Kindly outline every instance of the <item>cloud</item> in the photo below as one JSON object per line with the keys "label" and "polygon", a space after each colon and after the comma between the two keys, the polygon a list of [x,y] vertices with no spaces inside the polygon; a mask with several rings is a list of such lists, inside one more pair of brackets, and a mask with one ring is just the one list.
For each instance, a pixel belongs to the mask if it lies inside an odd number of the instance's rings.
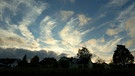
{"label": "cloud", "polygon": [[65,26],[59,33],[61,40],[65,41],[65,42],[70,44],[71,45],[75,45],[75,46],[79,44],[80,43],[81,43],[83,35],[85,35],[88,31],[89,30],[83,31],[82,31],[78,28],[77,30],[76,25],[73,24],[76,23],[76,19],[72,19],[68,22],[67,23]]}
{"label": "cloud", "polygon": [[108,28],[106,32],[106,34],[110,36],[119,35],[120,32],[124,32],[125,30],[129,32],[129,33],[131,37],[131,32],[133,36],[134,32],[133,34],[134,31],[131,29],[135,27],[133,25],[134,23],[133,24],[134,19],[130,19],[135,16],[131,15],[134,14],[134,7],[135,7],[134,3],[132,4],[125,9],[121,11],[115,19],[112,24],[114,25],[113,28]]}
{"label": "cloud", "polygon": [[127,30],[130,37],[135,37],[135,17],[128,19],[125,23],[125,29]]}
{"label": "cloud", "polygon": [[61,46],[67,50],[69,51],[66,51],[72,55],[75,55],[78,49],[77,49],[79,44],[81,43],[82,39],[84,33],[79,31],[79,29],[75,28],[74,22],[75,23],[76,23],[76,19],[71,19],[71,20],[67,22],[67,23],[64,27],[59,33],[59,35],[61,39],[60,43],[61,41]]}
{"label": "cloud", "polygon": [[74,13],[73,11],[66,11],[62,10],[60,13],[63,21],[64,21],[71,17]]}
{"label": "cloud", "polygon": [[1,35],[0,39],[0,43],[1,41],[0,45],[4,47],[11,45],[9,46],[12,47],[13,47],[13,43],[14,45],[15,46],[20,45],[24,43],[25,40],[23,40],[25,39],[15,33],[12,32],[7,30],[0,29],[0,37]]}
{"label": "cloud", "polygon": [[41,38],[40,36],[41,41],[47,44],[54,45],[52,44],[57,44],[58,40],[54,39],[53,36],[52,30],[56,27],[56,23],[55,20],[51,19],[51,17],[47,16],[40,22],[40,30],[41,30],[40,34]]}
{"label": "cloud", "polygon": [[43,3],[39,1],[31,0],[27,1],[19,0],[20,1],[16,0],[13,0],[9,1],[1,0],[0,3],[0,9],[1,19],[2,23],[6,23],[1,26],[2,27],[6,27],[0,29],[1,33],[0,33],[2,37],[1,38],[0,36],[2,43],[3,41],[2,46],[7,47],[25,48],[31,49],[31,50],[39,48],[40,44],[39,46],[38,40],[37,38],[36,40],[32,32],[29,28],[31,25],[42,12],[43,11],[48,7],[47,4],[48,3]]}
{"label": "cloud", "polygon": [[21,49],[9,48],[3,49],[5,48],[0,48],[0,58],[17,58],[22,59],[25,54],[27,55],[27,60],[30,61],[32,57],[33,58],[35,55],[39,56],[40,60],[41,60],[46,57],[53,57],[58,60],[61,58],[59,57],[65,56],[67,55],[63,53],[59,54],[55,53],[57,52],[43,50],[33,51],[32,51],[25,49]]}
{"label": "cloud", "polygon": [[[0,10],[1,16],[3,14],[3,10],[6,8],[8,8],[11,12],[15,13],[17,10],[16,6],[18,6],[19,1],[14,1],[16,0],[12,1],[8,1],[2,0],[0,2]],[[11,3],[10,4],[10,2],[11,2]]]}
{"label": "cloud", "polygon": [[21,33],[26,39],[26,43],[31,45],[30,48],[34,48],[34,49],[39,47],[39,45],[38,40],[35,40],[35,38],[31,31],[29,29],[30,24],[34,22],[36,19],[42,12],[44,10],[47,8],[47,4],[46,3],[42,3],[38,1],[39,2],[33,1],[32,0],[28,2],[23,2],[27,8],[28,9],[30,10],[25,11],[25,13],[23,17],[22,16],[22,21],[19,22],[19,26],[18,27]]}
{"label": "cloud", "polygon": [[34,38],[33,33],[32,35],[32,31],[31,33],[28,28],[27,28],[25,24],[26,22],[23,24],[19,25],[19,30],[20,28],[21,33],[25,38],[26,36],[27,41],[31,42]]}
{"label": "cloud", "polygon": [[[112,28],[108,28],[106,32],[106,34],[110,36],[121,35],[124,37],[125,36],[124,40],[125,39],[127,40],[123,43],[128,47],[134,46],[135,42],[134,44],[135,33],[135,29],[134,31],[135,27],[134,28],[135,21],[134,23],[135,19],[135,18],[134,14],[135,12],[134,9],[135,5],[133,2],[132,4],[128,6],[128,7],[121,11],[115,19],[114,23],[114,27]],[[120,32],[124,34],[124,36],[121,34],[120,33]],[[117,22],[117,26],[116,24]]]}
{"label": "cloud", "polygon": [[[30,27],[30,24],[34,22],[39,15],[40,15],[43,10],[45,10],[46,7],[45,4],[44,4],[40,2],[35,2],[34,1],[30,3],[29,2],[24,4],[28,7],[28,9],[30,10],[26,11],[26,13],[22,20],[19,24],[19,28],[23,36],[26,37],[31,43],[31,40],[34,40],[34,35],[33,37],[32,33],[28,28],[29,25]],[[31,4],[32,3],[34,4]]]}
{"label": "cloud", "polygon": [[[83,43],[82,46],[86,46],[92,54],[96,54],[94,55],[99,56],[106,61],[110,60],[112,56],[113,53],[111,52],[113,52],[115,47],[116,47],[117,44],[119,44],[122,38],[118,37],[115,37],[114,39],[106,41],[104,37],[102,37],[98,39],[91,39]],[[94,57],[92,59],[94,62],[96,58]]]}
{"label": "cloud", "polygon": [[64,4],[68,3],[67,2],[73,3],[77,0],[59,0]]}
{"label": "cloud", "polygon": [[89,18],[82,14],[79,14],[78,17],[79,21],[79,25],[83,26],[84,25],[88,23],[91,19],[92,18]]}
{"label": "cloud", "polygon": [[118,28],[114,28],[116,29],[107,29],[106,34],[110,36],[118,35],[122,30]]}
{"label": "cloud", "polygon": [[21,45],[25,45],[25,39],[22,37],[18,35],[17,34],[7,30],[0,29],[0,37],[1,35],[0,40],[0,44],[1,46],[0,47],[11,47],[22,48],[23,46]]}
{"label": "cloud", "polygon": [[127,41],[126,40],[125,45],[128,47],[130,47],[134,45],[135,43],[135,39],[131,39]]}
{"label": "cloud", "polygon": [[120,7],[127,3],[129,1],[127,0],[111,0],[107,5],[110,7]]}
{"label": "cloud", "polygon": [[121,11],[116,19],[116,20],[120,21],[118,22],[124,21],[131,16],[131,17],[134,16],[133,14],[132,16],[130,15],[134,13],[135,4],[134,3],[132,4],[125,9],[126,10]]}
{"label": "cloud", "polygon": [[[129,38],[125,43],[126,46],[129,47],[134,46],[135,44],[135,38],[134,40],[135,36],[135,16],[133,16],[126,21],[125,22],[125,30],[126,30],[129,37]],[[134,49],[134,48],[133,47],[133,49]]]}
{"label": "cloud", "polygon": [[124,44],[128,47],[130,47],[130,49],[135,49],[131,47],[134,46],[135,42],[134,44],[135,33],[133,32],[135,32],[134,28],[135,30],[134,24],[135,24],[134,20],[135,22],[135,15],[134,17],[135,11],[134,10],[135,4],[133,3],[126,8],[119,12],[117,17],[115,19],[113,23],[115,25],[113,27],[109,28],[106,30],[106,34],[110,36],[116,36],[120,35],[124,37],[125,38],[122,38],[126,40],[122,43]]}
{"label": "cloud", "polygon": [[[71,45],[75,45],[80,43],[81,42],[81,38],[80,34],[81,34],[79,31],[75,30],[69,26],[65,26],[62,31],[61,31],[59,35],[60,35],[61,39],[65,41]],[[68,37],[68,38],[67,39],[67,37]]]}
{"label": "cloud", "polygon": [[36,50],[34,49],[39,49],[38,46],[39,48],[39,44],[36,42],[34,42],[34,41],[28,44],[26,39],[23,37],[13,32],[6,30],[0,29],[0,37],[1,35],[0,40],[0,47],[9,48],[23,48],[33,50],[33,49]]}

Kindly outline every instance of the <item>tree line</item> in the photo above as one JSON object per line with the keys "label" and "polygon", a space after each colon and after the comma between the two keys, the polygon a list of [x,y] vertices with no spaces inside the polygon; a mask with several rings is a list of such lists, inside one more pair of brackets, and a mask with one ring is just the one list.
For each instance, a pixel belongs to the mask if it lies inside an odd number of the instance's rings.
{"label": "tree line", "polygon": [[[82,47],[82,48],[78,50],[77,57],[79,58],[69,57],[64,56],[62,57],[58,60],[56,60],[56,59],[52,57],[53,58],[49,57],[46,57],[40,61],[40,59],[38,55],[36,55],[28,62],[26,53],[22,59],[18,59],[17,61],[18,65],[18,67],[29,67],[27,66],[34,67],[42,67],[51,68],[49,67],[56,68],[60,67],[63,68],[73,67],[84,68],[93,68],[93,67],[96,63],[96,65],[101,65],[106,64],[105,61],[100,58],[97,59],[94,65],[94,62],[93,64],[91,60],[92,56],[92,52],[91,54],[90,52],[86,47]],[[109,63],[110,66],[117,67],[128,67],[134,64],[134,57],[131,53],[126,47],[125,45],[117,45],[116,50],[115,50],[113,55],[112,58],[112,62]],[[7,60],[6,62],[5,60],[5,64],[8,64]]]}

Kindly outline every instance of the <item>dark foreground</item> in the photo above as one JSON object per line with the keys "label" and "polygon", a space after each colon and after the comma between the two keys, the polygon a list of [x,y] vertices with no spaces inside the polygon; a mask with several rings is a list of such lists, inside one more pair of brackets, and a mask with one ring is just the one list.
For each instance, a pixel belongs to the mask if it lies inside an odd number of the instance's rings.
{"label": "dark foreground", "polygon": [[34,67],[27,67],[23,68],[25,67],[10,68],[7,68],[3,67],[5,68],[0,68],[0,75],[14,75],[25,76],[30,75],[45,76],[53,75],[58,76],[77,75],[81,75],[96,76],[100,76],[98,75],[102,76],[105,75],[103,76],[107,75],[106,76],[122,75],[135,76],[135,68],[115,68],[111,69],[113,68],[107,69],[102,69],[104,68],[100,69],[96,69],[80,68],[50,68]]}

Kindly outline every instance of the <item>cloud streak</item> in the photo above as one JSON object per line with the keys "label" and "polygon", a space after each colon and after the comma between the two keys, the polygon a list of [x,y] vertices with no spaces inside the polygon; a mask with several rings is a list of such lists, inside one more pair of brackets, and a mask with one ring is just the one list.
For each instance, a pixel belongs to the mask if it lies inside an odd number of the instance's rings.
{"label": "cloud streak", "polygon": [[[47,4],[46,3],[42,3],[39,1],[37,2],[33,0],[30,0],[26,2],[27,1],[20,0],[8,1],[2,0],[1,2],[0,13],[2,17],[1,20],[3,22],[7,24],[3,26],[6,26],[7,30],[5,29],[1,29],[2,32],[1,33],[5,38],[6,39],[2,38],[1,39],[3,42],[5,47],[6,46],[13,46],[13,42],[15,47],[19,47],[21,46],[26,48],[26,47],[30,49],[34,48],[35,49],[40,46],[39,45],[37,40],[35,40],[35,38],[33,34],[29,29],[29,27],[36,19],[42,12],[44,10],[47,8]],[[13,19],[12,16],[14,17],[18,16],[23,20],[19,20],[17,23],[13,23]],[[8,13],[6,9],[8,9],[9,13],[9,14],[11,14],[11,16],[7,16],[3,13],[6,12]],[[19,10],[23,10],[23,12],[23,14],[21,11]],[[20,31],[21,35],[19,33]],[[26,9],[24,10],[22,9]],[[22,43],[19,43],[20,42]],[[12,42],[12,45],[11,44]]]}
{"label": "cloud streak", "polygon": [[111,7],[120,7],[127,3],[129,1],[127,0],[111,0],[107,5]]}
{"label": "cloud streak", "polygon": [[[112,58],[113,52],[114,51],[117,44],[119,44],[122,38],[118,37],[115,37],[114,39],[107,41],[103,38],[105,37],[101,37],[100,39],[91,39],[87,41],[82,45],[85,46],[89,49],[91,53],[96,54],[94,55],[99,56],[107,62],[108,62],[108,60],[112,59],[111,56]],[[92,57],[94,58],[91,60],[95,61],[96,57]]]}

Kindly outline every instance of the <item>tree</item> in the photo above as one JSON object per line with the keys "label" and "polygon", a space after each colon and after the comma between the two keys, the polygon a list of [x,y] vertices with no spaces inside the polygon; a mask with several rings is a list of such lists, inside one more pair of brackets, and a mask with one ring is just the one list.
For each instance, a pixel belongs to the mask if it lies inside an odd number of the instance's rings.
{"label": "tree", "polygon": [[98,57],[95,62],[95,63],[100,64],[104,64],[106,62],[104,60],[99,57]]}
{"label": "tree", "polygon": [[114,50],[113,59],[113,63],[116,65],[123,65],[124,66],[129,64],[133,64],[134,60],[134,57],[133,56],[127,48],[123,45],[117,45],[115,52]]}
{"label": "tree", "polygon": [[68,58],[64,56],[60,58],[59,63],[60,67],[65,68],[71,67],[70,66],[71,62],[70,62],[69,58]]}
{"label": "tree", "polygon": [[19,60],[18,61],[18,65],[21,66],[27,66],[28,61],[27,60],[27,55],[25,54],[23,58]]}
{"label": "tree", "polygon": [[30,63],[34,63],[34,64],[39,62],[39,57],[36,55],[31,59]]}
{"label": "tree", "polygon": [[82,47],[82,49],[79,49],[77,55],[79,57],[80,61],[80,63],[85,64],[86,64],[91,60],[89,59],[93,56],[92,55],[86,47]]}
{"label": "tree", "polygon": [[22,59],[23,64],[24,63],[28,63],[27,58],[27,56],[26,53]]}

